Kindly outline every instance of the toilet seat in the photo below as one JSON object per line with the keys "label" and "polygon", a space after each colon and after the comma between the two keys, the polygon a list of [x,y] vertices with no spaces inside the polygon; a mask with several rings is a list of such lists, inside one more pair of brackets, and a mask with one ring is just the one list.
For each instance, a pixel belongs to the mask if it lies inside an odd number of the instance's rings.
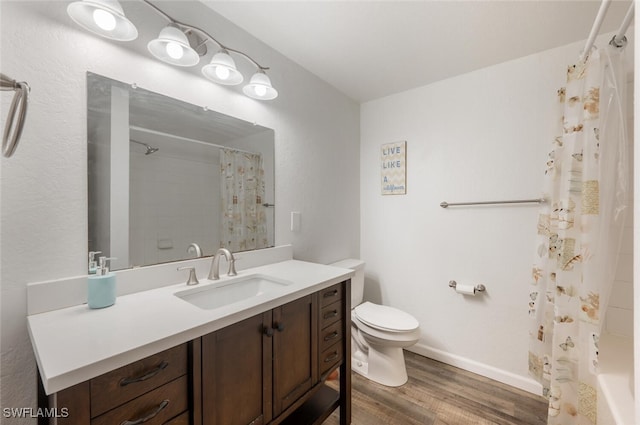
{"label": "toilet seat", "polygon": [[407,313],[392,307],[380,305],[369,302],[366,302],[355,307],[354,312],[357,319],[368,326],[375,329],[392,332],[408,332],[416,330],[419,326],[418,322],[414,317]]}

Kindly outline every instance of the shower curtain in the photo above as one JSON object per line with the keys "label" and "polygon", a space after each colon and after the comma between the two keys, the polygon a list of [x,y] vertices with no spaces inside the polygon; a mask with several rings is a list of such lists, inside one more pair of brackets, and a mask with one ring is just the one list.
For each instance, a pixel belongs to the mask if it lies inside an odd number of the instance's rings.
{"label": "shower curtain", "polygon": [[267,228],[265,207],[263,205],[265,192],[264,173],[261,155],[229,149],[222,149],[220,157],[222,208],[222,223],[220,246],[235,252],[264,248],[268,246],[267,239]]}
{"label": "shower curtain", "polygon": [[593,51],[586,61],[568,68],[566,86],[558,91],[558,111],[557,132],[547,162],[545,181],[547,203],[542,206],[538,218],[535,261],[532,271],[529,296],[530,332],[529,371],[543,386],[543,395],[549,399],[548,424],[596,424],[596,380],[598,356],[598,342],[615,272],[622,233],[629,175],[624,105],[625,73],[620,51],[609,47]]}

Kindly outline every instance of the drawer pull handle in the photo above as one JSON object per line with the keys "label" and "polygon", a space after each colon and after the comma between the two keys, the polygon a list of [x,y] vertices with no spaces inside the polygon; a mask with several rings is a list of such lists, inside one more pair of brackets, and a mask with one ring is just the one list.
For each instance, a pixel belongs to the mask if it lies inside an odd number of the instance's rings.
{"label": "drawer pull handle", "polygon": [[334,290],[324,293],[323,298],[329,298],[337,295],[339,290],[335,289]]}
{"label": "drawer pull handle", "polygon": [[339,334],[337,331],[335,331],[330,334],[324,337],[324,341],[328,341],[336,338]]}
{"label": "drawer pull handle", "polygon": [[155,376],[167,367],[169,363],[166,361],[162,361],[156,368],[148,372],[141,376],[133,378],[124,378],[120,381],[119,385],[123,387],[133,383],[140,382],[147,380]]}
{"label": "drawer pull handle", "polygon": [[336,317],[338,315],[338,311],[336,310],[334,310],[324,314],[323,318],[326,319],[333,318],[331,317]]}
{"label": "drawer pull handle", "polygon": [[339,354],[336,350],[333,354],[325,358],[324,361],[326,363],[333,361],[339,357]]}
{"label": "drawer pull handle", "polygon": [[163,400],[160,404],[155,410],[151,411],[148,415],[143,417],[136,420],[128,420],[124,421],[119,425],[137,425],[141,424],[150,420],[159,414],[169,404],[169,400]]}

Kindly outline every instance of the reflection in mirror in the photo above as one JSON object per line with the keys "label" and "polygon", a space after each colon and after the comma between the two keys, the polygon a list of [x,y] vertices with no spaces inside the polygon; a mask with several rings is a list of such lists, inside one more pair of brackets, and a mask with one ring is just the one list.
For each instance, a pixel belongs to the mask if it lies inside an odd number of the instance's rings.
{"label": "reflection in mirror", "polygon": [[88,106],[88,183],[89,251],[101,251],[103,256],[116,257],[111,263],[114,270],[210,255],[220,246],[235,252],[274,246],[274,134],[273,130],[88,72],[87,80]]}

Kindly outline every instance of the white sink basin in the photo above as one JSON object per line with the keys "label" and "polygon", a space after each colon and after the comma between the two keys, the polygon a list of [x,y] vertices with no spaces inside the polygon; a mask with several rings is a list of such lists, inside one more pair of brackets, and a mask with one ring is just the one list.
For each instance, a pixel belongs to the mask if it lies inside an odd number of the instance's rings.
{"label": "white sink basin", "polygon": [[280,290],[292,283],[262,275],[250,275],[229,280],[216,284],[199,287],[175,293],[176,296],[200,308],[209,310],[221,307]]}

